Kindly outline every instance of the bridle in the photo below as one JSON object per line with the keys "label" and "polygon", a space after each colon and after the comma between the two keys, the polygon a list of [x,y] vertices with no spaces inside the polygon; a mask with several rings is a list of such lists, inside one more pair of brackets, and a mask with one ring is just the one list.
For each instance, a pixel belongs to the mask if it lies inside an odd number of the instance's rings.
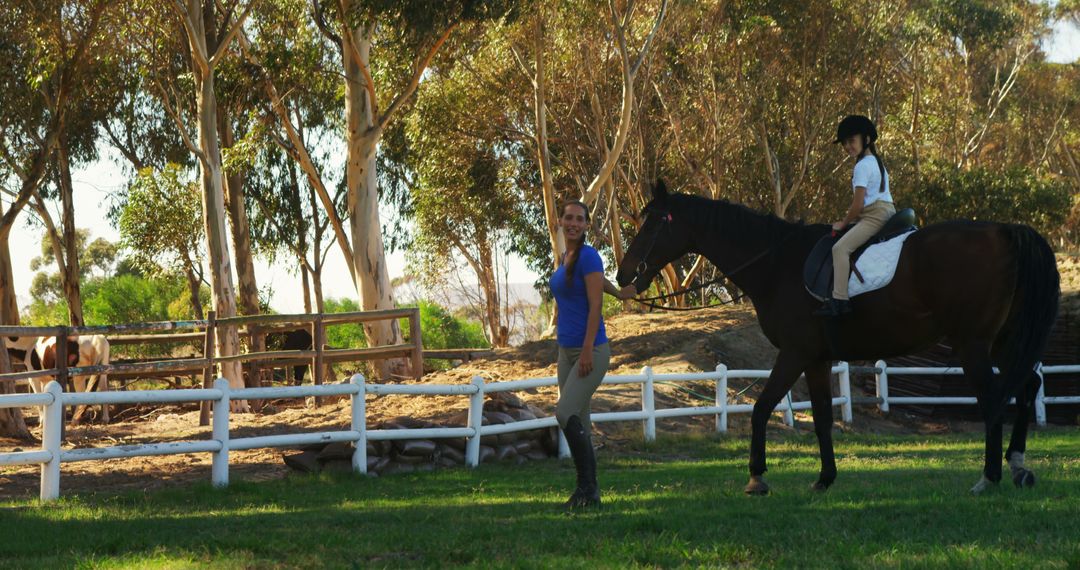
{"label": "bridle", "polygon": [[[742,293],[728,301],[724,301],[701,307],[669,307],[653,303],[653,301],[660,301],[676,297],[702,289],[727,279],[757,262],[770,254],[788,239],[793,232],[789,232],[780,242],[774,244],[737,267],[730,271],[720,270],[721,276],[706,282],[674,292],[643,299],[634,298],[634,302],[653,308],[671,311],[687,311],[705,309],[734,303],[747,295]],[[662,226],[654,232],[648,247],[637,266],[631,283],[636,283],[649,269],[648,258],[654,248],[663,229],[671,231],[670,226],[672,218],[671,212],[664,212],[661,216]]]}

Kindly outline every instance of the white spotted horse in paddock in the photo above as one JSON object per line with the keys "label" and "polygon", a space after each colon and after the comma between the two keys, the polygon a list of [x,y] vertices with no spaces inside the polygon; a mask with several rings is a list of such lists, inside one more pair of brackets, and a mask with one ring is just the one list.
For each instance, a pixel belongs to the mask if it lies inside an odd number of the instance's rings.
{"label": "white spotted horse in paddock", "polygon": [[780,350],[770,375],[753,408],[747,495],[766,495],[766,425],[775,407],[803,373],[807,378],[822,466],[814,490],[826,490],[837,478],[832,438],[830,367],[833,360],[875,360],[912,353],[944,339],[959,355],[966,378],[975,389],[985,428],[985,459],[981,478],[971,491],[978,494],[1002,478],[1002,422],[1009,398],[1016,397],[1016,418],[1005,456],[1015,485],[1026,488],[1035,484],[1034,474],[1024,466],[1027,432],[1040,379],[1035,371],[1057,313],[1060,294],[1059,277],[1053,252],[1045,239],[1029,226],[988,222],[952,221],[930,225],[906,236],[890,283],[852,298],[853,314],[827,319],[812,315],[820,303],[808,292],[803,279],[804,261],[831,226],[793,223],[728,202],[669,192],[660,180],[652,187],[652,199],[642,211],[643,221],[620,266],[616,279],[621,287],[632,283],[643,293],[663,267],[690,252],[705,256],[752,300],[764,335]]}
{"label": "white spotted horse in paddock", "polygon": [[[56,337],[8,337],[6,342],[9,355],[22,362],[27,370],[48,370],[56,367]],[[68,368],[102,365],[108,365],[110,356],[108,340],[102,334],[68,338],[67,358]],[[97,390],[108,391],[107,374],[71,377],[74,391],[83,392]],[[39,393],[43,391],[46,380],[42,378],[33,378],[28,381],[32,390]],[[79,423],[85,412],[85,406],[77,406],[72,415],[72,423]],[[101,421],[107,423],[109,419],[108,405],[102,405]]]}

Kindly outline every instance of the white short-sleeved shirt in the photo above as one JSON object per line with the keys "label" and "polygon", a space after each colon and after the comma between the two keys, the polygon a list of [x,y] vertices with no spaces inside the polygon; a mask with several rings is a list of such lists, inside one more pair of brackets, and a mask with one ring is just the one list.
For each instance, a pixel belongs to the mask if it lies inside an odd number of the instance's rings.
{"label": "white short-sleeved shirt", "polygon": [[876,157],[868,153],[855,164],[852,180],[852,187],[853,191],[858,187],[867,188],[863,206],[865,207],[879,200],[889,202],[893,201],[889,188],[889,174],[885,170],[885,178],[883,186],[881,182],[881,173]]}

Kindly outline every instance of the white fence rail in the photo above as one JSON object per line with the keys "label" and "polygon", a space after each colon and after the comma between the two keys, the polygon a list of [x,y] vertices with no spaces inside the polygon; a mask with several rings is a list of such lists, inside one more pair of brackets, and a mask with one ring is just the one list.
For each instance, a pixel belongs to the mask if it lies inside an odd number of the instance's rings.
{"label": "white fence rail", "polygon": [[[467,438],[466,461],[469,466],[479,465],[480,437],[557,426],[554,416],[499,425],[482,425],[484,394],[558,385],[555,377],[488,383],[476,376],[469,385],[428,384],[422,385],[366,384],[361,374],[342,384],[231,390],[225,380],[219,378],[212,389],[164,390],[90,393],[64,393],[57,382],[50,382],[44,394],[0,395],[0,408],[42,406],[42,449],[0,454],[0,466],[41,465],[41,501],[53,500],[59,496],[60,468],[64,462],[189,453],[212,453],[212,484],[223,487],[229,483],[229,451],[338,442],[356,442],[352,465],[355,472],[367,472],[367,441],[425,438]],[[66,406],[92,404],[195,402],[210,401],[214,405],[211,439],[82,449],[61,449],[62,412]],[[604,384],[641,384],[642,409],[592,414],[593,422],[622,421],[642,421],[645,440],[655,440],[657,419],[693,415],[714,415],[718,432],[727,432],[729,414],[752,412],[753,405],[729,403],[728,381],[734,378],[755,379],[768,378],[769,370],[729,370],[722,364],[714,372],[671,374],[656,374],[646,366],[639,375],[605,376]],[[351,429],[343,431],[233,438],[229,429],[229,402],[233,400],[326,396],[347,395],[351,398]],[[470,398],[467,426],[439,428],[368,430],[364,395],[462,395]],[[654,396],[656,383],[686,382],[715,381],[714,405],[656,409]],[[888,396],[888,374],[955,374],[958,369],[934,368],[889,368],[881,360],[871,369],[877,380],[879,406],[886,412],[890,404],[919,403],[958,404],[974,403],[974,398],[905,398]],[[851,367],[843,361],[831,369],[838,376],[840,396],[832,399],[833,406],[841,406],[841,419],[846,423],[852,422]],[[1036,404],[1040,425],[1045,424],[1045,404],[1080,403],[1080,397],[1045,397],[1041,389]],[[788,425],[793,425],[793,411],[811,408],[810,402],[794,402],[790,394],[778,407]],[[1080,372],[1080,366],[1049,366],[1041,368],[1041,374]],[[560,456],[568,455],[567,443],[559,433]]]}

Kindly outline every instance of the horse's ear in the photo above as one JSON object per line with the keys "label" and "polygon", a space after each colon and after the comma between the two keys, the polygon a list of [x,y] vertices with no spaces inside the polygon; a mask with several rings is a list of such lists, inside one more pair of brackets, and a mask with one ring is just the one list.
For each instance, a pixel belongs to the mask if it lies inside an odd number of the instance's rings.
{"label": "horse's ear", "polygon": [[653,199],[661,203],[665,202],[668,195],[668,190],[663,179],[657,179],[652,188]]}

